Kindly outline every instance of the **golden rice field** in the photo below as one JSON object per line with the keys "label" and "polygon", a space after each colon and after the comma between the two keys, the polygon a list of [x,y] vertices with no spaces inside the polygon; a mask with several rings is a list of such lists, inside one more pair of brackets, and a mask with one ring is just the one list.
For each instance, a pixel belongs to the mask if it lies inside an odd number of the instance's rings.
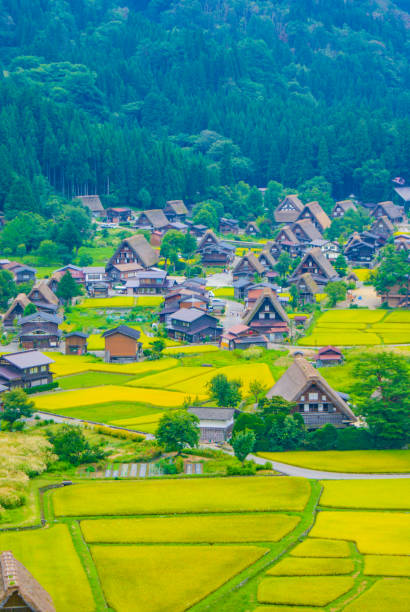
{"label": "golden rice field", "polygon": [[173,369],[162,372],[141,378],[139,378],[129,383],[132,386],[160,388],[168,388],[178,383],[197,377],[201,376],[210,372],[214,375],[218,372],[215,368],[193,367],[182,367],[180,366]]}
{"label": "golden rice field", "polygon": [[137,298],[130,296],[114,296],[116,297],[102,298],[86,298],[79,303],[77,307],[84,309],[88,309],[123,308],[131,308],[137,304]]}
{"label": "golden rice field", "polygon": [[53,491],[52,498],[56,516],[83,516],[155,514],[272,511],[278,510],[302,511],[307,502],[310,494],[310,486],[308,481],[300,478],[233,477],[228,478],[165,480],[102,482],[91,482]]}
{"label": "golden rice field", "polygon": [[163,370],[178,366],[178,360],[174,358],[170,357],[154,361],[135,362],[126,364],[122,364],[106,363],[88,355],[80,356],[66,355],[59,353],[44,353],[55,361],[50,367],[51,371],[57,376],[64,376],[87,371],[95,371],[131,374],[138,375]]}
{"label": "golden rice field", "polygon": [[409,514],[402,512],[387,512],[375,511],[371,512],[355,511],[336,512],[332,511],[323,511],[318,513],[315,524],[310,532],[310,537],[327,538],[355,541],[360,553],[364,554],[387,555],[410,555],[410,541]]}
{"label": "golden rice field", "polygon": [[404,612],[408,610],[409,606],[409,599],[410,587],[409,580],[401,578],[382,578],[351,603],[344,608],[344,612]]}
{"label": "golden rice field", "polygon": [[318,557],[316,558],[304,558],[288,557],[278,563],[267,571],[267,575],[286,576],[313,576],[340,575],[353,573],[354,568],[354,563],[351,559]]}
{"label": "golden rice field", "polygon": [[320,501],[321,506],[345,508],[410,510],[410,483],[402,479],[391,479],[383,480],[354,480],[326,481],[322,482],[324,489]]}
{"label": "golden rice field", "polygon": [[353,269],[353,271],[356,276],[357,276],[358,280],[363,282],[367,280],[372,271],[367,268],[357,268]]}
{"label": "golden rice field", "polygon": [[333,557],[339,558],[351,556],[348,542],[341,540],[322,539],[309,537],[293,549],[290,553],[291,556],[298,557]]}
{"label": "golden rice field", "polygon": [[177,546],[173,545],[161,546],[103,546],[93,545],[91,550],[103,587],[108,604],[114,609],[120,612],[139,610],[146,612],[184,612],[207,595],[221,586],[235,575],[259,559],[267,550],[257,546]]}
{"label": "golden rice field", "polygon": [[168,355],[177,354],[199,354],[212,352],[216,352],[220,350],[218,346],[214,345],[207,345],[198,345],[176,346],[169,346],[164,349],[163,353]]}
{"label": "golden rice field", "polygon": [[17,531],[4,532],[0,534],[0,551],[11,550],[15,556],[33,575],[50,594],[58,612],[72,612],[76,610],[83,612],[95,612],[95,603],[85,571],[74,547],[68,526],[59,524],[47,529],[41,529],[29,531]]}
{"label": "golden rice field", "polygon": [[265,542],[278,541],[294,529],[300,520],[298,516],[288,516],[284,514],[264,513],[263,518],[258,514],[241,514],[185,516],[158,518],[136,518],[114,519],[86,520],[81,522],[81,528],[86,541],[92,543],[207,543]]}
{"label": "golden rice field", "polygon": [[320,612],[325,609],[320,607],[296,606],[271,605],[265,605],[263,606],[259,606],[252,611],[255,612]]}
{"label": "golden rice field", "polygon": [[353,587],[354,580],[351,576],[299,576],[297,577],[273,577],[265,578],[260,584],[258,588],[258,601],[261,603],[268,603],[294,605],[324,606],[346,593]]}
{"label": "golden rice field", "polygon": [[364,571],[364,575],[383,576],[410,577],[410,556],[382,555],[366,555],[364,558],[365,562]]}
{"label": "golden rice field", "polygon": [[141,429],[142,425],[152,425],[156,427],[158,422],[165,413],[163,412],[159,412],[157,413],[148,415],[144,415],[136,417],[125,418],[125,419],[112,420],[110,424],[123,427]]}
{"label": "golden rice field", "polygon": [[365,450],[361,451],[297,451],[266,453],[268,452],[258,453],[259,456],[272,460],[300,467],[323,471],[354,473],[406,473],[410,472],[410,451],[406,450]]}
{"label": "golden rice field", "polygon": [[63,409],[72,408],[78,406],[84,406],[113,401],[123,402],[127,401],[132,402],[144,403],[162,407],[175,407],[182,406],[186,397],[184,393],[166,390],[137,388],[128,386],[108,385],[88,388],[83,389],[63,392],[56,392],[49,394],[41,395],[34,397],[35,404],[37,409],[58,414],[59,409]]}

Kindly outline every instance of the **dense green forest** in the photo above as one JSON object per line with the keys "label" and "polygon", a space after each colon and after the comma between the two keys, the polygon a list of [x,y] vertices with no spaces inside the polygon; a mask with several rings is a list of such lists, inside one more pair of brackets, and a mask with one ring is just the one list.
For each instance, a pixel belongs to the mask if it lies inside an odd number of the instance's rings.
{"label": "dense green forest", "polygon": [[410,82],[409,3],[369,0],[178,0],[126,0],[119,5],[113,0],[1,0],[0,5],[0,58],[2,70],[0,85],[0,207],[6,207],[17,177],[27,182],[39,206],[53,191],[69,198],[77,194],[100,193],[106,202],[142,207],[163,205],[166,199],[182,197],[193,203],[209,198],[220,199],[221,186],[229,187],[240,181],[263,188],[271,179],[294,189],[313,177],[325,177],[337,199],[354,193],[366,201],[391,197],[391,178],[398,175],[410,178]]}

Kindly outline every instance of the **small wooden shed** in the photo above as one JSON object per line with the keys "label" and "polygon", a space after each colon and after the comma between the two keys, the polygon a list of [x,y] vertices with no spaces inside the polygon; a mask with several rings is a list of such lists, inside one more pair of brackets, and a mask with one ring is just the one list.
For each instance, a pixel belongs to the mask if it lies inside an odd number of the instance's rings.
{"label": "small wooden shed", "polygon": [[105,332],[104,332],[103,336],[105,340],[105,362],[123,362],[138,361],[142,355],[142,344],[138,341],[140,337],[140,332],[125,325],[121,325]]}
{"label": "small wooden shed", "polygon": [[75,331],[69,333],[65,335],[65,354],[83,355],[87,353],[87,342],[88,334],[83,332]]}

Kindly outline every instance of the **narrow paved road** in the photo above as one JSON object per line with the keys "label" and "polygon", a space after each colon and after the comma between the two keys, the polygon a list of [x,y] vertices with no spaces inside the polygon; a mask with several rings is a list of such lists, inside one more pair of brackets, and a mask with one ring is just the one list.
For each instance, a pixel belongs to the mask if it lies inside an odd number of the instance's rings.
{"label": "narrow paved road", "polygon": [[286,475],[303,477],[311,479],[324,480],[343,480],[366,479],[387,479],[410,478],[410,473],[402,474],[367,474],[363,473],[359,474],[355,473],[345,473],[321,471],[298,467],[276,461],[272,461],[253,455],[248,455],[248,459],[252,459],[255,463],[263,465],[268,461],[270,462],[275,470]]}

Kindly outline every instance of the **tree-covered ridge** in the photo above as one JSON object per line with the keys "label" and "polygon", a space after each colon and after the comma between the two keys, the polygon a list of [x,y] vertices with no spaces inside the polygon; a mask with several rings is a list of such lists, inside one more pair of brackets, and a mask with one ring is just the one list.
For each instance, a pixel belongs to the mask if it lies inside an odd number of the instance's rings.
{"label": "tree-covered ridge", "polygon": [[[8,146],[0,155],[1,166],[30,178],[42,173],[56,189],[69,195],[86,191],[114,194],[113,201],[139,206],[162,204],[168,198],[181,196],[196,201],[217,194],[217,187],[241,180],[264,187],[270,179],[294,187],[315,176],[323,176],[331,183],[335,197],[343,197],[353,191],[365,199],[382,199],[390,195],[386,183],[391,176],[410,174],[409,17],[405,3],[341,0],[224,1],[130,1],[121,7],[111,0],[5,0],[1,3],[0,24],[1,59],[5,76],[0,86],[2,105],[0,141]],[[368,175],[380,176],[379,184],[365,187]]]}

